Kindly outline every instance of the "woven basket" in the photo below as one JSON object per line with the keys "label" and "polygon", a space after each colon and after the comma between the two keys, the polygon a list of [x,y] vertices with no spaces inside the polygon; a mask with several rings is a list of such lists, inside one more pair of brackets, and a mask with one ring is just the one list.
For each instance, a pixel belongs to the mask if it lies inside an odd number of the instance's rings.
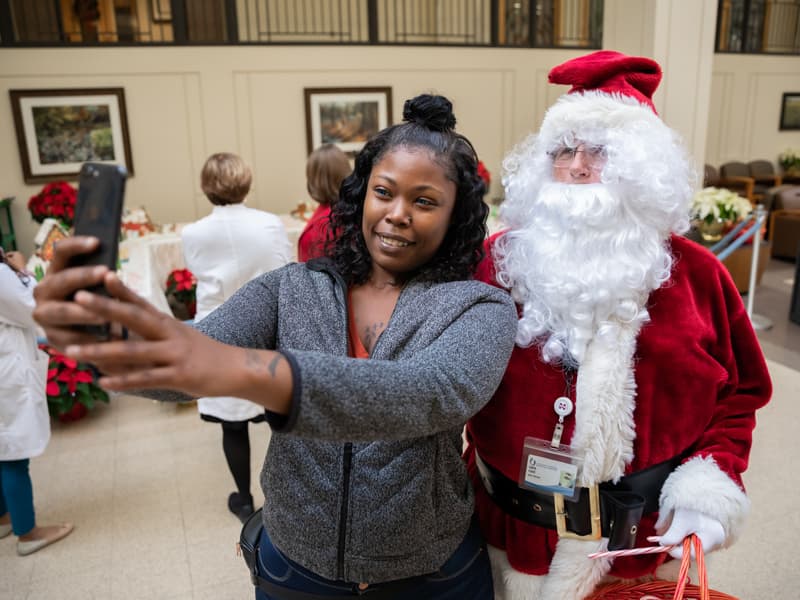
{"label": "woven basket", "polygon": [[[692,535],[684,540],[683,556],[678,576],[677,581],[655,581],[640,583],[630,583],[618,582],[605,585],[599,588],[585,600],[734,600],[738,600],[736,597],[720,592],[709,589],[706,567],[701,542],[696,536]],[[688,583],[688,573],[691,560],[691,546],[694,545],[697,562],[697,568],[699,581],[698,585]]]}

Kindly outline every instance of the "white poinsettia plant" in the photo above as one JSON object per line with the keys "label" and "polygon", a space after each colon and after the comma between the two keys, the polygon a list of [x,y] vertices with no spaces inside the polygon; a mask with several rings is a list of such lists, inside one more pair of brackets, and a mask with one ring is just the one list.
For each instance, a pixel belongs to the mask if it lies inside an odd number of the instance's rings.
{"label": "white poinsettia plant", "polygon": [[800,170],[800,150],[796,150],[788,147],[785,151],[779,154],[778,161],[784,171],[789,171]]}
{"label": "white poinsettia plant", "polygon": [[725,188],[707,187],[696,192],[694,196],[691,209],[693,218],[710,224],[716,220],[736,221],[749,215],[753,210],[750,202],[745,198],[738,195],[734,192]]}

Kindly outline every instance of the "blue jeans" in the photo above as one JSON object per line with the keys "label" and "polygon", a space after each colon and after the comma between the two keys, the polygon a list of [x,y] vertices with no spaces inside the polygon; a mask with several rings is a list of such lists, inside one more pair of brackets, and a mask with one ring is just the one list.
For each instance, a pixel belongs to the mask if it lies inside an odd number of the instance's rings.
{"label": "blue jeans", "polygon": [[13,532],[17,536],[23,535],[31,531],[35,525],[32,485],[29,473],[29,459],[11,461],[0,461],[0,516],[10,512]]}
{"label": "blue jeans", "polygon": [[[381,587],[404,585],[398,595],[398,599],[411,598],[418,600],[494,600],[491,569],[484,541],[474,519],[471,527],[461,544],[438,571],[405,580],[373,584],[363,591],[357,591],[357,583],[331,580],[319,576],[284,556],[271,542],[266,532],[262,530],[256,561],[259,576],[279,586],[317,596],[321,599],[332,596],[345,596],[362,597],[367,600],[373,595],[381,592]],[[282,600],[279,595],[271,596],[256,586],[255,600]]]}

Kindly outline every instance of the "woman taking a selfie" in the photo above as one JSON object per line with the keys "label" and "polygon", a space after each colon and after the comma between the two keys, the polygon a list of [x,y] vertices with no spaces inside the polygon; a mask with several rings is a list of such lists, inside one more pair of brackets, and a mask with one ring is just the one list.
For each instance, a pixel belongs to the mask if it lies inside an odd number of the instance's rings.
{"label": "woman taking a selfie", "polygon": [[[99,382],[110,390],[166,388],[194,396],[231,394],[265,405],[273,434],[262,474],[262,488],[268,492],[258,556],[259,599],[369,596],[373,598],[492,599],[491,573],[483,542],[472,519],[473,496],[461,457],[463,423],[489,400],[503,373],[516,331],[516,311],[505,293],[468,279],[481,254],[487,210],[472,144],[456,132],[450,101],[438,96],[420,96],[405,103],[404,123],[384,129],[365,145],[333,208],[331,225],[338,233],[327,258],[287,266],[254,279],[193,329],[165,317],[133,294],[104,268],[62,269],[68,257],[95,247],[92,238],[76,238],[60,243],[50,270],[37,293],[36,319],[46,328],[50,340],[76,358],[93,362],[106,374]],[[69,324],[107,321],[124,326],[141,339],[98,344],[69,328]],[[102,281],[118,302],[81,291],[68,303],[69,293]]]}

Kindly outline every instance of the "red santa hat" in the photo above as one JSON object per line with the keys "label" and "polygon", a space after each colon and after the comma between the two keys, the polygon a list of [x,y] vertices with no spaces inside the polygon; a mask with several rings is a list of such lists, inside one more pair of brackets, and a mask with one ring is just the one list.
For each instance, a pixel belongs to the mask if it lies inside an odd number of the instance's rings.
{"label": "red santa hat", "polygon": [[655,112],[652,96],[661,80],[662,74],[660,66],[654,60],[644,57],[628,56],[615,51],[603,50],[570,60],[555,67],[549,73],[549,83],[573,85],[569,93],[583,92],[589,90],[597,90],[609,94],[629,96],[648,106]]}
{"label": "red santa hat", "polygon": [[602,130],[624,128],[634,122],[644,120],[651,127],[666,127],[657,115],[652,97],[661,80],[662,74],[661,68],[654,60],[645,57],[629,56],[615,51],[603,50],[569,60],[553,68],[549,74],[549,83],[572,85],[569,93],[561,98],[548,110],[539,133],[548,145],[558,145],[565,134],[570,134],[577,139],[591,141],[602,135]]}

